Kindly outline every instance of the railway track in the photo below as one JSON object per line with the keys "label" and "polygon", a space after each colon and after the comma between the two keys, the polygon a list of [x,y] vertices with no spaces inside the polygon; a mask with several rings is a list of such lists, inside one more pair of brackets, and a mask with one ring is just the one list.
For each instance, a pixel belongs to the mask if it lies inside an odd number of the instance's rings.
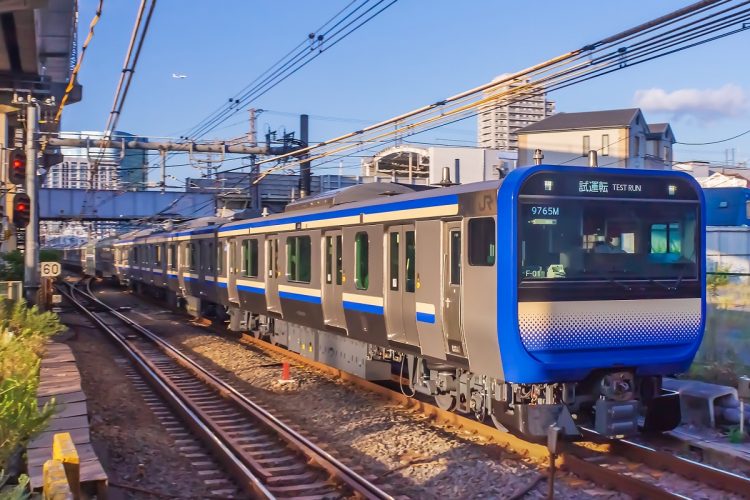
{"label": "railway track", "polygon": [[[556,467],[597,484],[639,498],[673,499],[680,498],[750,498],[750,478],[627,440],[617,439],[604,439],[592,432],[585,432],[586,441],[565,444],[555,460]],[[439,408],[424,401],[410,398],[400,392],[314,361],[250,335],[244,335],[243,341],[315,368],[369,391],[377,393],[401,405],[418,409],[422,413],[448,425],[481,435],[517,453],[545,464],[549,464],[549,452],[545,446],[523,440],[511,434],[500,431],[484,423]]]}
{"label": "railway track", "polygon": [[[565,444],[555,461],[556,467],[591,481],[596,484],[616,490],[636,498],[750,498],[750,479],[641,444],[626,440],[612,440],[604,439],[592,432],[586,432],[584,442]],[[515,452],[533,459],[541,463],[549,463],[549,452],[545,446],[523,440],[511,434],[501,432],[488,425],[439,408],[424,401],[410,398],[401,393],[309,359],[281,347],[273,345],[252,335],[244,335],[241,341],[280,355],[299,363],[307,365],[369,391],[377,393],[404,406],[415,407],[424,414],[453,427],[460,428],[482,435]]]}
{"label": "railway track", "polygon": [[57,288],[68,300],[93,321],[121,347],[140,373],[203,442],[230,473],[241,489],[254,498],[283,498],[287,497],[324,498],[349,498],[386,499],[391,497],[328,453],[266,411],[161,338],[96,298],[86,284],[86,291],[72,285],[67,289],[62,285]]}

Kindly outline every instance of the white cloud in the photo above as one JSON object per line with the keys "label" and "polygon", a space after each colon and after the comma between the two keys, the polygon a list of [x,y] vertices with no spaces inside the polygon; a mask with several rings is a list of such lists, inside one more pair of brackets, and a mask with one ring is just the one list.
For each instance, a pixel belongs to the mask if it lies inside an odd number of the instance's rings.
{"label": "white cloud", "polygon": [[637,90],[634,97],[634,105],[648,112],[669,114],[676,118],[689,116],[708,119],[741,115],[750,107],[750,101],[742,88],[734,84],[727,84],[719,88],[711,89],[681,89],[670,92],[657,88]]}

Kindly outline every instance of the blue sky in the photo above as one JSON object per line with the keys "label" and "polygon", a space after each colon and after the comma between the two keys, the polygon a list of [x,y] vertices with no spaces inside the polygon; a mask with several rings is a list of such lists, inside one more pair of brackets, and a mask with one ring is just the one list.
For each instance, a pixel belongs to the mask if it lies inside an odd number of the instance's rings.
{"label": "blue sky", "polygon": [[[626,3],[579,0],[575,2],[546,1],[526,2],[423,0],[402,0],[254,103],[254,107],[270,110],[257,121],[261,135],[267,128],[296,130],[299,112],[311,114],[311,140],[323,140],[480,85],[499,74],[514,72],[684,6],[690,2],[634,0]],[[222,104],[332,16],[351,0],[321,1],[159,0],[118,129],[150,137],[177,137]],[[702,142],[727,138],[750,128],[750,69],[745,54],[750,44],[749,31],[549,94],[559,110],[568,112],[633,107],[638,92],[649,91],[651,103],[671,104],[673,112],[644,109],[648,122],[670,121],[679,142]],[[79,79],[83,86],[83,101],[65,109],[62,130],[101,130],[106,123],[139,1],[105,0],[103,15],[87,53]],[[717,145],[694,147],[676,146],[676,159],[724,161],[726,148],[735,148],[737,160],[750,160],[750,134],[739,139]],[[439,129],[418,140],[459,143],[476,139],[473,118],[459,125]],[[243,112],[210,137],[234,138],[248,130]],[[97,0],[80,0],[79,40],[84,40]],[[177,177],[198,176],[190,166],[171,169]],[[172,73],[188,75],[185,79],[172,79]],[[708,101],[711,110],[700,109]],[[176,156],[172,163],[185,163]]]}

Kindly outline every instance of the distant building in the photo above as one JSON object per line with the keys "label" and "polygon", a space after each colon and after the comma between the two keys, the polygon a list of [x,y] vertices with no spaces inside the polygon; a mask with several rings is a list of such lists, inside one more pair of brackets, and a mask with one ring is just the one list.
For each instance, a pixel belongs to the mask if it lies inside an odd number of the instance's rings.
{"label": "distant building", "polygon": [[[298,174],[270,174],[254,187],[251,183],[250,173],[232,172],[225,172],[211,178],[186,178],[186,192],[202,192],[215,194],[217,213],[225,216],[232,212],[242,211],[253,206],[252,198],[256,193],[258,197],[257,205],[258,209],[267,208],[270,213],[281,212],[288,203],[299,197],[299,184],[300,178]],[[311,195],[354,185],[360,182],[359,177],[348,175],[313,175],[311,179]]]}
{"label": "distant building", "polygon": [[[507,92],[529,84],[529,79],[508,84],[498,89],[493,89],[492,93],[485,93],[486,97],[498,94],[498,99],[479,107],[477,131],[478,135],[477,142],[480,147],[500,150],[513,151],[518,150],[518,139],[516,132],[520,129],[553,115],[555,108],[555,102],[546,100],[546,93],[524,96],[520,93],[517,98],[507,94]],[[505,79],[506,75],[497,76],[494,81]],[[519,98],[517,102],[509,102]]]}
{"label": "distant building", "polygon": [[363,182],[374,182],[394,180],[401,183],[428,185],[435,184],[441,181],[444,167],[449,169],[451,181],[455,183],[469,183],[501,178],[516,167],[517,152],[513,151],[501,151],[481,148],[463,147],[418,147],[411,145],[400,145],[383,149],[373,156],[362,160],[362,172]]}
{"label": "distant building", "polygon": [[[124,152],[119,148],[95,148],[60,147],[63,162],[50,167],[42,187],[56,188],[111,190],[124,190],[128,191],[145,189],[148,175],[148,158],[147,151],[128,149]],[[69,138],[99,140],[103,139],[103,132],[84,131],[79,133],[64,132],[60,133],[60,138]],[[146,140],[125,132],[115,131],[112,137],[113,142],[124,140]],[[92,169],[98,164],[95,175]]]}
{"label": "distant building", "polygon": [[592,150],[597,152],[599,166],[627,168],[671,169],[675,137],[669,124],[662,123],[649,125],[638,108],[572,113],[559,113],[517,131],[519,142],[519,166],[533,164],[534,151],[539,148],[544,155],[543,164],[588,165],[588,153]]}

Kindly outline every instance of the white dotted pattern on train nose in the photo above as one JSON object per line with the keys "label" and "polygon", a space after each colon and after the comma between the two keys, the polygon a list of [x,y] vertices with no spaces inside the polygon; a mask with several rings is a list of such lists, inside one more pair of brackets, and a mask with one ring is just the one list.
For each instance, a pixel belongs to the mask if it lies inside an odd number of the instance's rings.
{"label": "white dotted pattern on train nose", "polygon": [[699,339],[701,319],[700,312],[644,312],[640,311],[600,312],[586,312],[547,314],[528,313],[519,315],[519,330],[524,347],[529,351],[592,349],[690,343]]}

